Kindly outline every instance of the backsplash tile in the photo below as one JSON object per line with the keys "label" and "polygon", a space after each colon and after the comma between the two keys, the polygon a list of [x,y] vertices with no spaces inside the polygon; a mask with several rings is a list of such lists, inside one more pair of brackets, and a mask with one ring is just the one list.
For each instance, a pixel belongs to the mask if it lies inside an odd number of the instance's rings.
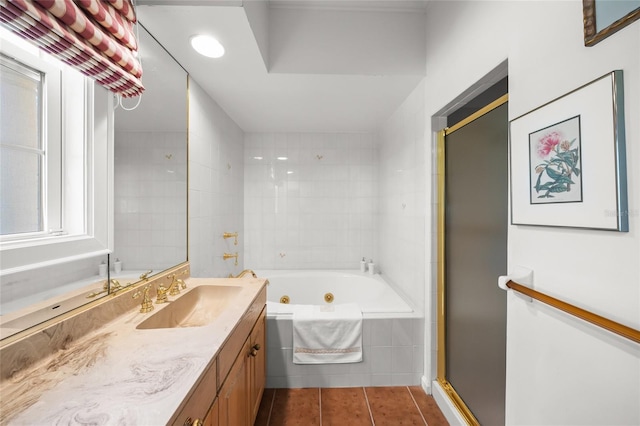
{"label": "backsplash tile", "polygon": [[[193,277],[223,277],[240,272],[247,263],[244,254],[245,241],[243,212],[244,208],[243,184],[244,174],[244,134],[242,130],[193,80],[190,85],[189,134],[189,222],[189,254]],[[233,245],[233,239],[223,239],[224,232],[238,232],[238,245]],[[234,265],[234,259],[222,260],[225,252],[232,253],[239,252],[238,265]]]}
{"label": "backsplash tile", "polygon": [[245,206],[245,250],[246,264],[255,269],[358,269],[361,257],[375,258],[375,238],[377,183],[377,170],[375,150],[375,135],[368,133],[246,133],[245,138],[244,168]]}
{"label": "backsplash tile", "polygon": [[187,184],[187,153],[185,148],[187,136],[185,132],[118,132],[115,136],[115,164],[114,195],[115,247],[112,262],[118,257],[124,270],[149,270],[160,271],[186,260],[187,202],[185,195]]}

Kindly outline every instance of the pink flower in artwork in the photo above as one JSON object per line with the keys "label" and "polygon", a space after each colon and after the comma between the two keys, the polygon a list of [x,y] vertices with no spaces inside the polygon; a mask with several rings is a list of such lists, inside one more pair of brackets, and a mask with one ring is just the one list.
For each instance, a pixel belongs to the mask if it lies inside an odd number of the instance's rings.
{"label": "pink flower in artwork", "polygon": [[561,136],[558,132],[554,131],[544,136],[539,140],[537,150],[539,156],[543,158],[548,156],[551,151],[561,142]]}

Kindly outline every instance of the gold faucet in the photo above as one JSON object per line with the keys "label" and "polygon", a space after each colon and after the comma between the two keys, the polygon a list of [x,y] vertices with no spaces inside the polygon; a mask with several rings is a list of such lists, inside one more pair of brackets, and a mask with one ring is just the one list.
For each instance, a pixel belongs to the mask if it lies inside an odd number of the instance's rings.
{"label": "gold faucet", "polygon": [[96,296],[106,292],[110,290],[111,293],[117,292],[119,290],[125,287],[127,287],[121,285],[118,280],[112,279],[111,280],[111,288],[109,288],[109,286],[108,281],[105,280],[101,291],[95,291],[87,295],[86,298],[92,298]]}
{"label": "gold faucet", "polygon": [[236,276],[233,276],[233,274],[229,274],[228,278],[241,278],[248,274],[251,274],[253,278],[257,278],[257,276],[255,272],[253,270],[249,269],[245,269]]}
{"label": "gold faucet", "polygon": [[177,279],[176,274],[171,275],[167,276],[167,279],[171,279],[172,281],[169,287],[167,288],[160,284],[157,289],[157,293],[156,304],[159,304],[168,302],[168,295],[179,295],[181,288],[182,290],[186,289],[186,283],[181,279]]}
{"label": "gold faucet", "polygon": [[114,279],[111,279],[110,282],[111,283],[110,290],[111,292],[115,292],[123,288],[123,287],[118,280]]}
{"label": "gold faucet", "polygon": [[148,284],[145,288],[139,288],[132,296],[133,300],[143,295],[143,299],[141,303],[140,313],[146,313],[152,311],[154,308],[153,304],[149,296],[149,292],[152,284]]}
{"label": "gold faucet", "polygon": [[107,292],[108,288],[108,281],[105,280],[101,291],[95,291],[90,293],[85,297],[88,298],[92,298],[100,294]]}
{"label": "gold faucet", "polygon": [[230,238],[234,238],[234,245],[238,245],[238,233],[236,232],[232,233],[226,232],[222,234],[224,239]]}
{"label": "gold faucet", "polygon": [[143,281],[148,281],[148,275],[152,273],[154,271],[152,270],[148,270],[148,271],[140,275],[139,279]]}
{"label": "gold faucet", "polygon": [[235,258],[235,260],[234,265],[237,266],[238,264],[238,252],[235,252],[235,254],[225,253],[223,255],[223,260],[226,260],[231,258]]}

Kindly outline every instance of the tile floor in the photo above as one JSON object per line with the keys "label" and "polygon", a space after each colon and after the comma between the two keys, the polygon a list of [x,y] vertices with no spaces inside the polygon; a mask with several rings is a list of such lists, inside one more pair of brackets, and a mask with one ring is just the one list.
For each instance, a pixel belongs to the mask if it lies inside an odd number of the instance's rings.
{"label": "tile floor", "polygon": [[448,424],[432,397],[427,395],[420,386],[396,387],[319,388],[279,389],[265,389],[260,408],[254,426],[288,426],[292,425],[307,426],[384,426],[415,425],[442,426]]}

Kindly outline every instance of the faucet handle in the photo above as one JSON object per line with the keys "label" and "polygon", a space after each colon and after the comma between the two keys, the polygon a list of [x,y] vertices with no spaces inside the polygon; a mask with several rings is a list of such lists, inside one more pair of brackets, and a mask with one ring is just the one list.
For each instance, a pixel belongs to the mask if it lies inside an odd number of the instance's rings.
{"label": "faucet handle", "polygon": [[230,233],[232,232],[226,232],[222,234],[224,239],[230,238],[234,238],[234,245],[238,245],[238,233],[236,232]]}
{"label": "faucet handle", "polygon": [[148,270],[148,271],[140,275],[140,280],[147,281],[149,280],[148,275],[152,273],[154,271],[152,270]]}
{"label": "faucet handle", "polygon": [[176,274],[172,274],[172,275],[167,276],[167,279],[171,279],[171,283],[168,288],[168,294],[172,296],[174,296],[180,294],[180,282],[184,282],[181,280],[177,279]]}
{"label": "faucet handle", "polygon": [[149,296],[149,292],[152,284],[149,284],[143,288],[138,288],[136,292],[132,296],[133,300],[143,295],[143,299],[141,303],[140,313],[146,313],[152,311],[154,308],[153,304]]}
{"label": "faucet handle", "polygon": [[110,287],[110,291],[113,292],[120,290],[123,287],[118,280],[114,279],[111,279],[110,282],[111,283]]}
{"label": "faucet handle", "polygon": [[156,302],[154,303],[158,304],[167,303],[168,301],[167,292],[167,288],[161,283],[160,282],[156,290]]}

